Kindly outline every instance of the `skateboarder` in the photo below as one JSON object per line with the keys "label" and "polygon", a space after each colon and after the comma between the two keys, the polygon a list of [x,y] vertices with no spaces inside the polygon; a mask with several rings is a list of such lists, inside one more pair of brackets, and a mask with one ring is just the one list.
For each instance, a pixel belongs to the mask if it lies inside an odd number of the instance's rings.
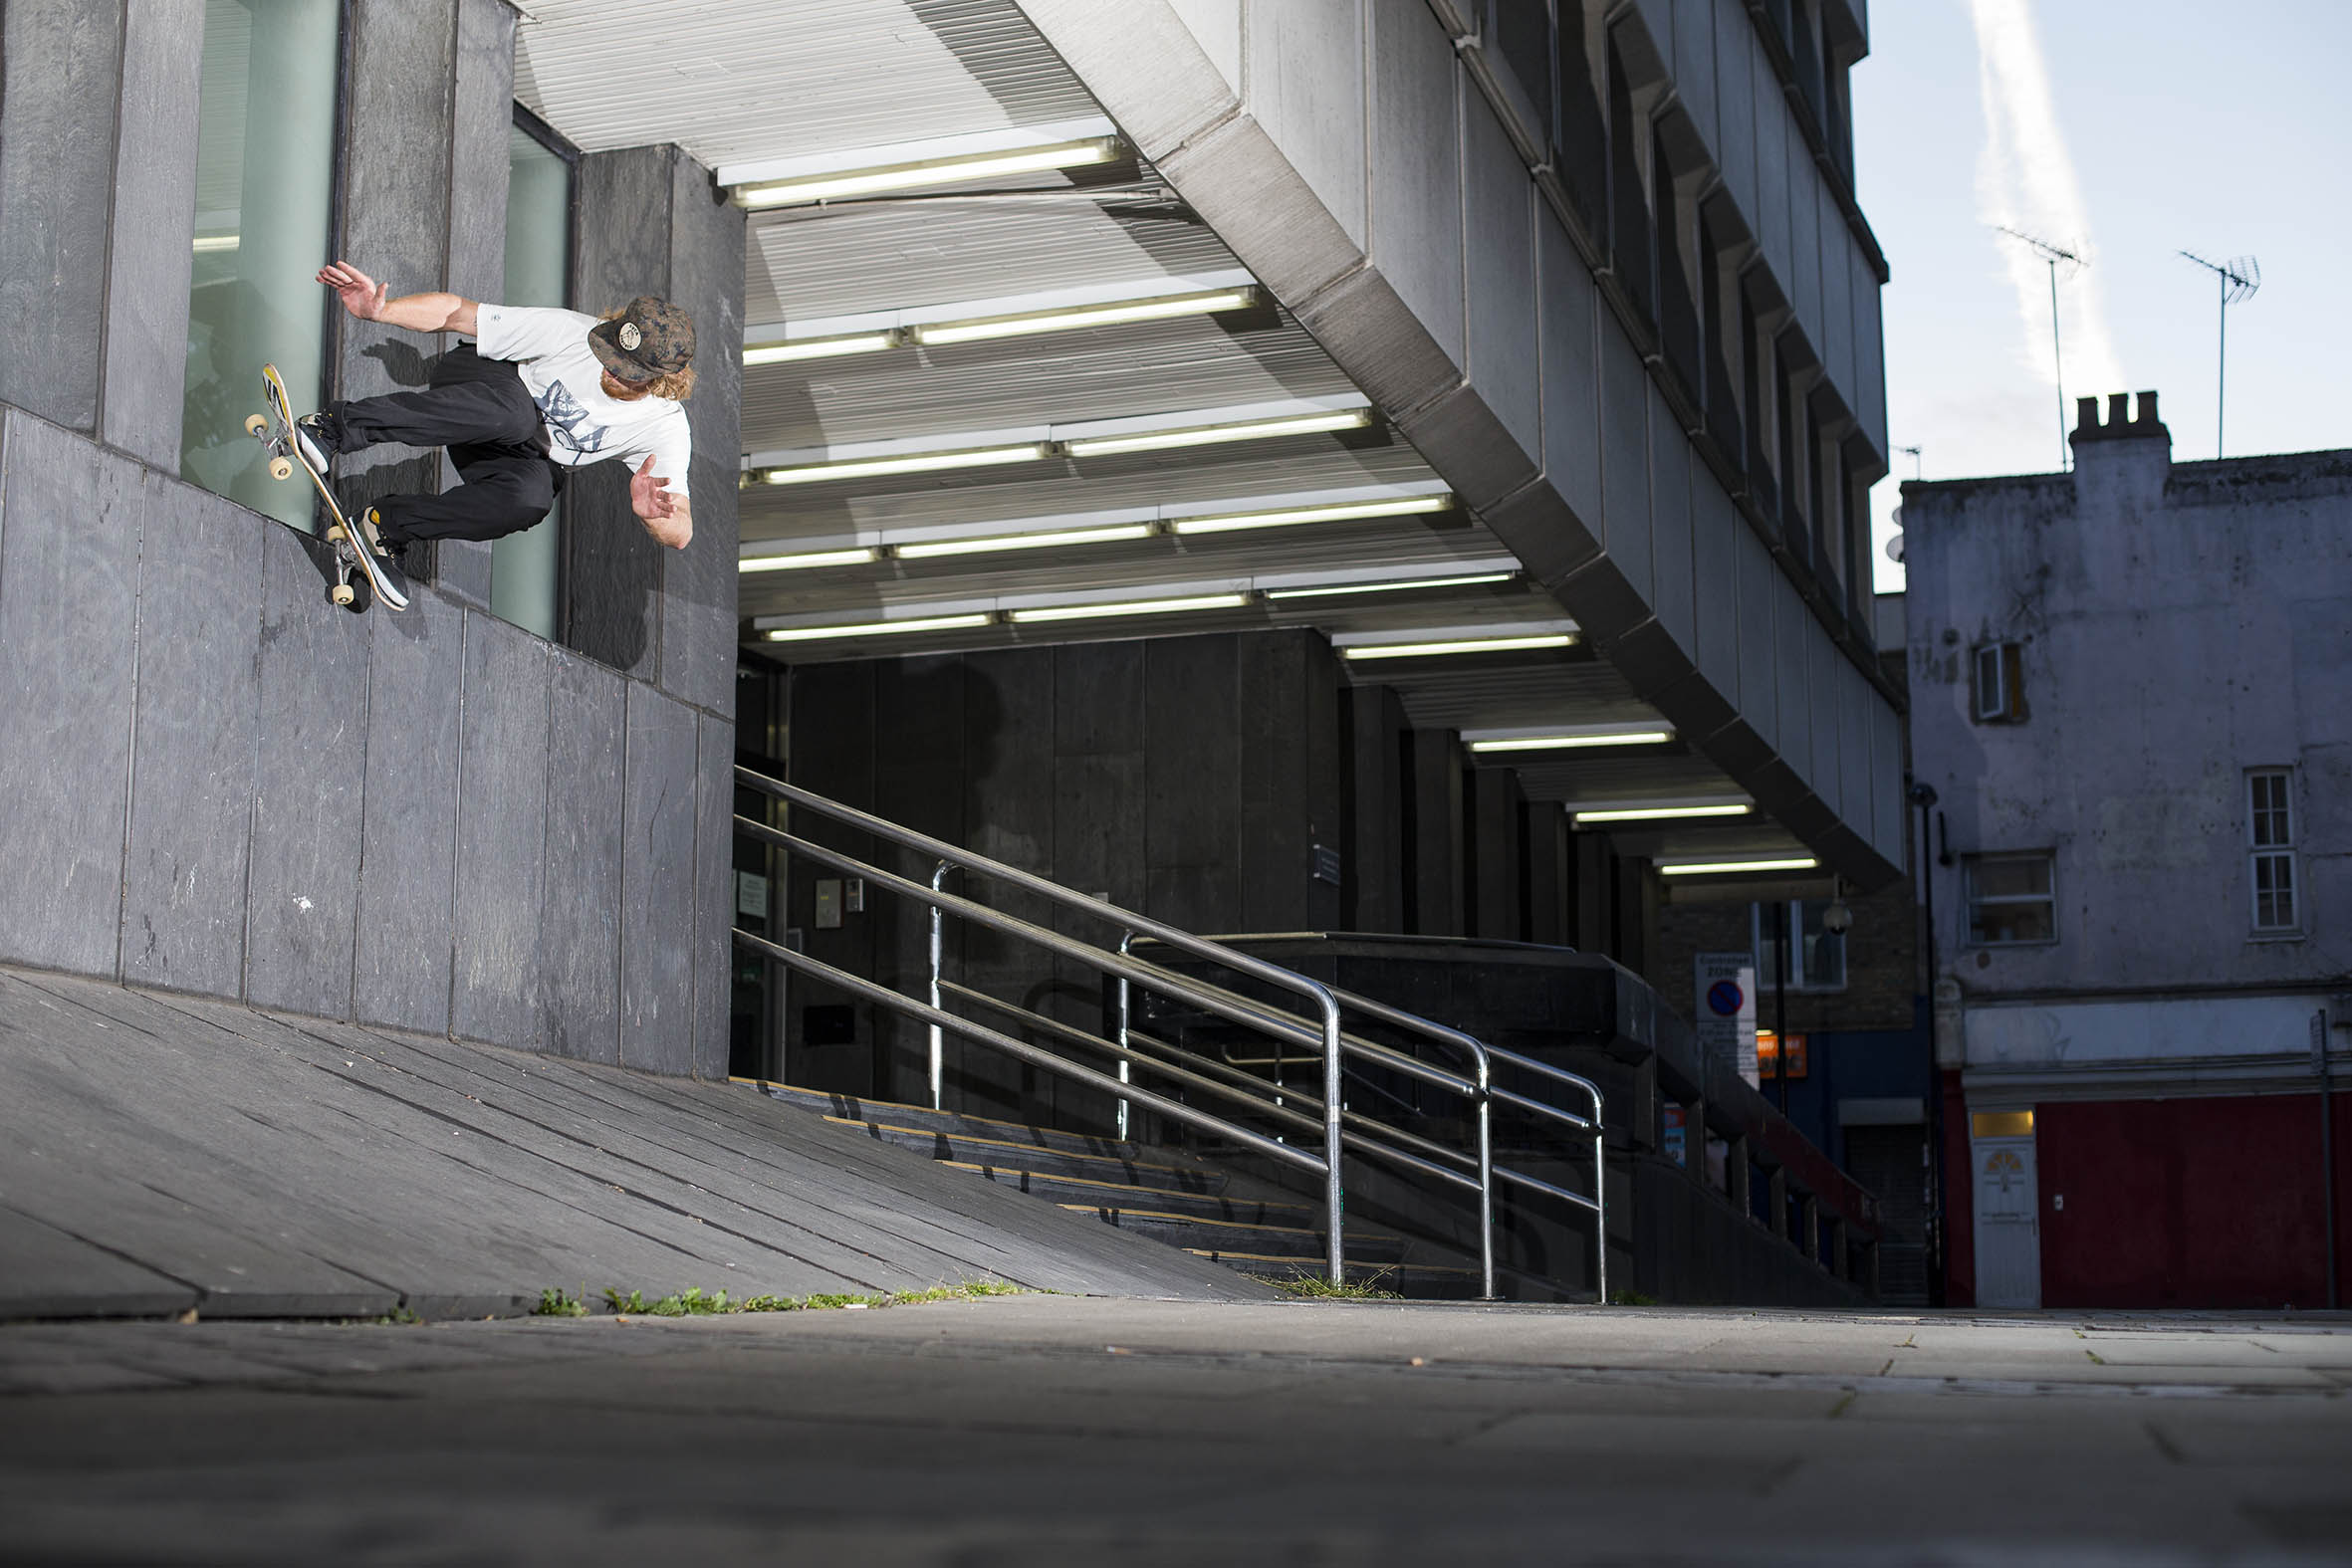
{"label": "skateboarder", "polygon": [[642,296],[600,321],[569,310],[492,306],[442,292],[388,299],[388,287],[340,261],[317,274],[353,317],[425,333],[451,332],[473,336],[436,359],[426,388],[329,404],[297,422],[297,439],[323,475],[332,456],[383,442],[447,449],[463,483],[442,494],[386,497],[366,509],[358,521],[369,546],[385,560],[414,542],[442,539],[490,540],[530,527],[546,515],[572,468],[617,456],[631,465],[630,508],[656,543],[683,550],[693,534],[687,482],[692,443],[682,401],[692,393],[694,331],[690,314],[657,297]]}

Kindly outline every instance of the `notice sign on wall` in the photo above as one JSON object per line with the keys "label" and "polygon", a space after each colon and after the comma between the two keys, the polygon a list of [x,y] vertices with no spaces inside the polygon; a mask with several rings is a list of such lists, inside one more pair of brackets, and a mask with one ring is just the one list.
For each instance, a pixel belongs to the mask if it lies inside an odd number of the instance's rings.
{"label": "notice sign on wall", "polygon": [[1757,1044],[1754,957],[1746,952],[1701,953],[1695,956],[1696,1019],[1700,1046],[1709,1061],[1730,1064],[1752,1087],[1760,1083]]}

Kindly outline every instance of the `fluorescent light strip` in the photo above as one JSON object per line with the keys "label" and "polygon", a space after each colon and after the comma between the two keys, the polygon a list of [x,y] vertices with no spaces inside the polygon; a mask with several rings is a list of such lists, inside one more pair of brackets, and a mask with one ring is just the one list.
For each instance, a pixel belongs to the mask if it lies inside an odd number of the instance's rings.
{"label": "fluorescent light strip", "polygon": [[739,572],[746,573],[817,568],[870,563],[878,559],[879,552],[872,548],[851,549],[796,554],[745,557],[739,560]]}
{"label": "fluorescent light strip", "polygon": [[1015,151],[992,152],[739,186],[734,193],[738,205],[755,210],[830,199],[1109,162],[1120,153],[1120,142],[1108,136]]}
{"label": "fluorescent light strip", "polygon": [[1148,523],[1055,532],[914,543],[892,547],[894,554],[903,560],[1051,547],[1071,546],[1145,539],[1154,532]]}
{"label": "fluorescent light strip", "polygon": [[234,234],[194,237],[192,248],[193,254],[221,253],[240,250],[242,235]]}
{"label": "fluorescent light strip", "polygon": [[1572,645],[1577,639],[1572,632],[1525,636],[1348,646],[1340,650],[1344,659],[1352,661],[1560,648]]}
{"label": "fluorescent light strip", "polygon": [[890,349],[900,344],[900,336],[895,331],[766,343],[745,347],[742,363],[747,367]]}
{"label": "fluorescent light strip", "polygon": [[1066,450],[1071,457],[1106,455],[1244,441],[1362,428],[1369,423],[1369,412],[1361,408],[1340,412],[1253,422],[1073,440],[1066,442]]}
{"label": "fluorescent light strip", "polygon": [[1452,509],[1456,502],[1450,494],[1254,513],[1184,517],[1172,520],[1171,531],[1179,535],[1195,535],[1325,522],[1434,513]]}
{"label": "fluorescent light strip", "polygon": [[1660,874],[1669,876],[1729,874],[1780,871],[1805,871],[1819,868],[1819,860],[1811,856],[1798,857],[1695,862],[1661,862],[1656,867]]}
{"label": "fluorescent light strip", "polygon": [[1029,443],[1023,445],[857,459],[798,467],[765,469],[761,473],[762,483],[781,485],[1007,464],[1041,460],[1048,454],[1046,443]]}
{"label": "fluorescent light strip", "polygon": [[809,641],[890,634],[927,632],[974,628],[989,625],[994,617],[984,613],[834,625],[801,626],[773,629],[765,632],[765,639],[772,642]]}
{"label": "fluorescent light strip", "polygon": [[1278,600],[1458,587],[1487,584],[1510,580],[1517,576],[1516,572],[1505,571],[1461,576],[1346,584],[1329,586],[1275,589],[1269,591],[1268,598]]}
{"label": "fluorescent light strip", "polygon": [[1727,802],[1723,803],[1675,805],[1633,805],[1588,809],[1572,809],[1575,825],[1598,823],[1748,816],[1755,809],[1751,802]]}
{"label": "fluorescent light strip", "polygon": [[1674,740],[1674,732],[1668,729],[1503,738],[1475,741],[1470,744],[1470,751],[1478,754],[1664,744]]}
{"label": "fluorescent light strip", "polygon": [[1134,614],[1150,614],[1241,607],[1248,603],[1248,596],[1242,592],[1181,598],[1053,606],[1012,610],[1009,617],[1016,623],[1045,622]]}
{"label": "fluorescent light strip", "polygon": [[1245,309],[1257,303],[1255,290],[1238,289],[1105,305],[975,320],[919,325],[909,330],[914,340],[927,346]]}

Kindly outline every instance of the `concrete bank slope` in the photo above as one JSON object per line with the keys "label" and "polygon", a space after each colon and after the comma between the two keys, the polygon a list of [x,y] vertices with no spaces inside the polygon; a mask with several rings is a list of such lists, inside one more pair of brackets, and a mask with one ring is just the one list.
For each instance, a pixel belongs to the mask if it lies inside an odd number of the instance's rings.
{"label": "concrete bank slope", "polygon": [[692,1286],[737,1294],[882,1291],[988,1278],[1058,1291],[1212,1299],[1263,1299],[1271,1289],[1204,1260],[961,1174],[748,1091],[30,972],[0,969],[0,1318],[163,1315],[359,1317],[405,1310],[430,1318],[527,1312],[544,1289],[668,1293]]}

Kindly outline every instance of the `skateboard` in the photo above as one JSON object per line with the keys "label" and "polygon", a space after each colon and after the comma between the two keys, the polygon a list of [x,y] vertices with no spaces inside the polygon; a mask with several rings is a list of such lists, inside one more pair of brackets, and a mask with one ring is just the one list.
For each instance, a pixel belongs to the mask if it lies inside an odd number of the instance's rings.
{"label": "skateboard", "polygon": [[310,477],[332,518],[325,537],[335,551],[337,579],[328,596],[339,606],[353,606],[357,596],[353,580],[354,574],[365,577],[373,600],[395,609],[406,607],[407,593],[395,569],[375,556],[356,527],[345,515],[327,477],[309,464],[295,438],[295,421],[286,387],[274,364],[265,364],[263,371],[266,414],[251,415],[245,426],[270,455],[267,471],[274,480],[289,480],[298,468]]}

